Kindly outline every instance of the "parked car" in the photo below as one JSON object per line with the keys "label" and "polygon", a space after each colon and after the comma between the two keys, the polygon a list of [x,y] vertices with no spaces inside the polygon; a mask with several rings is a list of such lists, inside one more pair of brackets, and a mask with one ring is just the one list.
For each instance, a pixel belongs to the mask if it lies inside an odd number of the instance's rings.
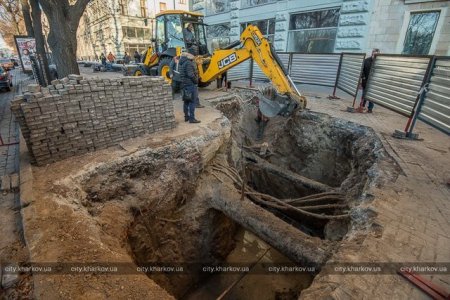
{"label": "parked car", "polygon": [[7,70],[2,67],[0,67],[0,88],[4,88],[8,91],[10,91],[12,86],[13,86],[12,81],[12,77],[8,70]]}
{"label": "parked car", "polygon": [[10,60],[12,59],[6,58],[1,58],[0,61],[0,66],[7,70],[13,69],[15,68],[14,63]]}
{"label": "parked car", "polygon": [[11,62],[13,63],[15,67],[19,66],[18,61],[19,60],[15,58],[11,58]]}

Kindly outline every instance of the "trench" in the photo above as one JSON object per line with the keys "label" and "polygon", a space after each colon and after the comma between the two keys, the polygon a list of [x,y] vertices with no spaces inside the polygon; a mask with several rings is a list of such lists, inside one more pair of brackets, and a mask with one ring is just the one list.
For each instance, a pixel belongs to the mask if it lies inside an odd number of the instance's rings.
{"label": "trench", "polygon": [[[299,112],[289,118],[277,117],[270,120],[265,129],[262,140],[257,134],[260,125],[255,120],[257,106],[245,104],[235,99],[216,105],[232,122],[232,136],[208,166],[197,167],[198,153],[188,151],[175,157],[170,153],[179,153],[180,149],[165,148],[145,157],[125,161],[113,168],[91,176],[83,182],[86,195],[83,204],[92,216],[98,216],[105,202],[117,200],[127,203],[131,217],[125,240],[128,251],[137,265],[154,264],[182,265],[187,271],[180,273],[151,273],[145,274],[177,299],[295,299],[310,285],[316,273],[307,272],[292,274],[270,274],[261,270],[263,263],[304,263],[292,259],[292,253],[274,243],[278,236],[269,237],[245,226],[245,211],[241,211],[243,218],[223,207],[212,207],[207,191],[212,185],[222,184],[217,181],[218,175],[227,180],[222,182],[237,195],[245,194],[251,204],[270,213],[282,226],[289,227],[287,234],[312,238],[313,244],[334,245],[359,226],[370,221],[369,213],[357,208],[364,191],[373,180],[381,144],[375,134],[368,128],[320,114],[308,112]],[[205,265],[216,266],[224,263],[248,265],[251,271],[244,273],[209,273],[202,270]],[[323,264],[330,253],[325,253],[315,264]]]}

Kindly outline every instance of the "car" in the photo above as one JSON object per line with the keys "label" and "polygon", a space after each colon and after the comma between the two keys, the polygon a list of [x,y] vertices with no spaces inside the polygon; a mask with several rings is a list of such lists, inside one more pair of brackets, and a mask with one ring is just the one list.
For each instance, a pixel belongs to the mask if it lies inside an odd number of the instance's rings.
{"label": "car", "polygon": [[15,68],[14,63],[10,60],[12,59],[6,58],[1,58],[0,61],[0,67],[1,65],[4,69],[8,70],[13,69]]}
{"label": "car", "polygon": [[16,58],[11,58],[11,62],[13,63],[15,67],[19,66],[18,61],[18,59]]}
{"label": "car", "polygon": [[1,89],[5,88],[8,91],[10,91],[12,86],[13,86],[12,81],[12,77],[8,70],[7,70],[2,67],[0,67],[0,87]]}

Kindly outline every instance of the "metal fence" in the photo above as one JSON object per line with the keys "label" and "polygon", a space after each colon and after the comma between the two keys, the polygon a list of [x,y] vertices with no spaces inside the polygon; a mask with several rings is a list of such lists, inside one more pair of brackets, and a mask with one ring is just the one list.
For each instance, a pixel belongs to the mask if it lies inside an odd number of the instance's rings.
{"label": "metal fence", "polygon": [[[263,73],[258,64],[254,61],[253,62],[253,74],[252,78],[258,80],[268,80],[267,76]],[[290,54],[286,53],[279,53],[278,55],[286,70],[288,70],[289,66]]]}
{"label": "metal fence", "polygon": [[[433,60],[432,67],[430,73],[428,87],[422,98],[417,111],[417,118],[422,121],[450,135],[450,57],[438,57]],[[414,125],[414,121],[411,127],[410,132],[412,132]]]}
{"label": "metal fence", "polygon": [[365,54],[355,53],[342,53],[337,77],[334,91],[332,96],[335,96],[336,88],[338,88],[354,97],[353,102],[353,106],[354,106],[359,87],[363,65],[365,57]]}
{"label": "metal fence", "polygon": [[415,57],[400,55],[382,55],[376,56],[372,66],[365,93],[365,99],[379,105],[387,108],[405,116],[410,117],[414,114],[415,107],[419,98],[419,92],[424,84],[425,79],[430,66],[431,58],[427,56]]}
{"label": "metal fence", "polygon": [[340,59],[340,54],[299,54],[293,53],[290,66],[290,75],[294,82],[306,84],[322,85],[331,87],[335,85]]}
{"label": "metal fence", "polygon": [[242,80],[246,79],[250,79],[251,73],[251,67],[250,69],[251,64],[251,60],[248,60],[232,68],[228,71],[227,72],[227,80],[230,81]]}

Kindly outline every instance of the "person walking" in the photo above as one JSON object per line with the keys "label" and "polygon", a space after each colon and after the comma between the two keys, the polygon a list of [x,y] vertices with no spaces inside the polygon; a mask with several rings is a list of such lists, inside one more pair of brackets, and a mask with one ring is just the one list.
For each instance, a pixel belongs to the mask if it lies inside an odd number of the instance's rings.
{"label": "person walking", "polygon": [[182,87],[182,98],[184,102],[183,109],[184,110],[185,122],[194,123],[200,123],[200,121],[195,118],[196,99],[198,99],[198,72],[197,67],[194,61],[194,57],[191,53],[183,52],[181,56],[179,63],[180,76]]}
{"label": "person walking", "polygon": [[111,53],[113,52],[109,52],[108,56],[107,57],[108,61],[111,63],[113,63],[115,60],[115,56]]}
{"label": "person walking", "polygon": [[137,50],[135,50],[134,55],[135,63],[140,63],[141,61],[141,56]]}
{"label": "person walking", "polygon": [[131,57],[127,54],[129,53],[125,52],[123,59],[124,64],[129,64],[131,60]]}
{"label": "person walking", "polygon": [[[365,59],[363,65],[362,80],[361,85],[363,90],[362,93],[362,97],[359,111],[362,112],[365,106],[367,101],[365,97],[366,95],[366,88],[369,77],[372,64],[376,54],[380,53],[379,49],[376,48],[372,50],[372,53],[370,57]],[[369,101],[367,113],[372,113],[373,111],[374,103]]]}
{"label": "person walking", "polygon": [[101,53],[100,58],[102,65],[106,67],[106,61],[107,61],[106,57],[104,53]]}

